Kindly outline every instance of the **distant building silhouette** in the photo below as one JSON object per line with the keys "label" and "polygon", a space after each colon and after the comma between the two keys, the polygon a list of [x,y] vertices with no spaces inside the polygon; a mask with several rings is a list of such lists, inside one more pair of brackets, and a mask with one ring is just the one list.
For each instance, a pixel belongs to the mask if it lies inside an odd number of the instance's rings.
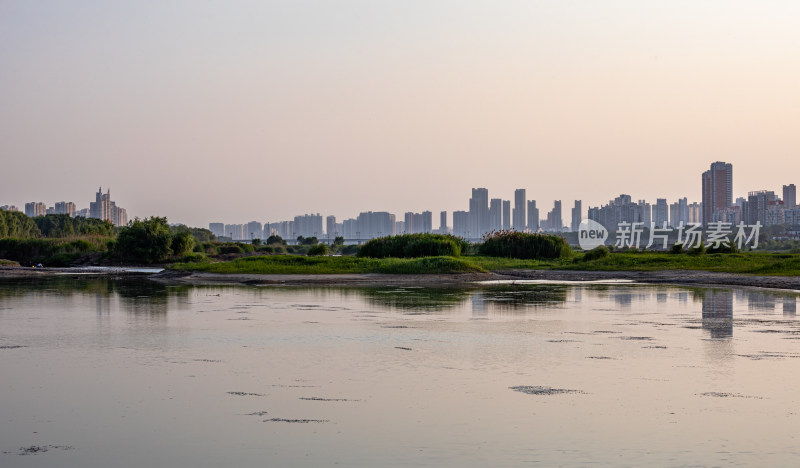
{"label": "distant building silhouette", "polygon": [[97,191],[95,202],[91,202],[89,209],[89,218],[93,218],[107,220],[116,226],[122,226],[127,225],[127,213],[125,209],[117,206],[115,202],[111,200],[109,188],[104,195],[101,188]]}
{"label": "distant building silhouette", "polygon": [[733,203],[732,170],[732,164],[723,162],[715,162],[711,164],[710,169],[702,174],[702,192],[703,214],[702,223],[706,225],[710,222],[719,220],[719,213],[731,207]]}
{"label": "distant building silhouette", "polygon": [[516,189],[514,193],[513,225],[514,230],[520,231],[524,231],[526,227],[526,189]]}
{"label": "distant building silhouette", "polygon": [[527,202],[527,211],[528,217],[527,228],[530,232],[535,233],[539,229],[540,225],[539,211],[536,205],[536,200],[531,200]]}
{"label": "distant building silhouette", "polygon": [[571,212],[571,231],[575,232],[579,230],[579,228],[582,218],[582,200],[575,200],[574,205]]}

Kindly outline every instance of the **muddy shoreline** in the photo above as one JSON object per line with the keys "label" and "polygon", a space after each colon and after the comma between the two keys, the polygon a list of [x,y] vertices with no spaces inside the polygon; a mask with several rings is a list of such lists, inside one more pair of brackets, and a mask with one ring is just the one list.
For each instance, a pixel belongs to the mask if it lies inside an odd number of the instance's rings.
{"label": "muddy shoreline", "polygon": [[236,284],[259,285],[403,285],[434,286],[455,285],[486,281],[542,280],[549,281],[602,281],[627,280],[639,283],[656,284],[669,284],[691,286],[726,286],[797,290],[800,291],[800,276],[762,276],[683,270],[653,271],[583,271],[561,270],[510,270],[487,273],[411,275],[361,274],[299,275],[220,274],[210,273],[167,271],[151,276],[153,280],[170,283],[191,284]]}
{"label": "muddy shoreline", "polygon": [[276,274],[272,275],[252,274],[222,274],[165,270],[156,274],[136,271],[128,271],[124,268],[95,270],[91,269],[79,270],[63,268],[0,267],[0,278],[31,278],[55,275],[74,275],[104,277],[146,277],[154,281],[171,284],[201,284],[206,285],[225,284],[262,285],[318,285],[322,286],[349,285],[379,286],[386,285],[433,286],[461,285],[483,281],[543,280],[548,281],[603,281],[624,280],[649,284],[669,284],[689,286],[718,286],[749,287],[792,290],[800,291],[800,276],[762,276],[687,270],[641,271],[584,271],[562,270],[510,270],[487,273],[403,275],[377,274]]}

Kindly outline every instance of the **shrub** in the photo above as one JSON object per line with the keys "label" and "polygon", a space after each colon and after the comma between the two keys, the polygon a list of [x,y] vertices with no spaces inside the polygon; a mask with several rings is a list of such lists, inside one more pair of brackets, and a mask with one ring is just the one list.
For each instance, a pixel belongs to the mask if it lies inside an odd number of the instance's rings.
{"label": "shrub", "polygon": [[706,248],[704,243],[701,243],[699,246],[690,248],[688,251],[689,256],[690,255],[702,255],[706,253]]}
{"label": "shrub", "polygon": [[312,256],[316,256],[327,255],[329,250],[327,244],[316,244],[309,248],[307,255]]}
{"label": "shrub", "polygon": [[591,261],[596,260],[607,257],[610,255],[609,249],[605,246],[599,246],[586,252],[583,258],[584,261]]}
{"label": "shrub", "polygon": [[683,244],[681,243],[676,243],[671,246],[671,247],[669,252],[673,254],[679,254],[683,253]]}
{"label": "shrub", "polygon": [[171,245],[173,236],[167,223],[167,219],[163,217],[152,217],[142,220],[136,219],[127,226],[121,229],[117,238],[116,253],[121,257],[128,260],[145,263],[155,263],[164,261],[172,254]]}
{"label": "shrub", "polygon": [[357,256],[361,257],[384,258],[390,257],[399,258],[412,258],[438,256],[460,256],[463,240],[452,235],[430,234],[404,234],[406,235],[389,236],[372,239],[358,248]]}
{"label": "shrub", "polygon": [[190,232],[183,231],[174,235],[172,239],[171,248],[174,256],[182,256],[190,254],[193,250],[195,243],[195,239]]}
{"label": "shrub", "polygon": [[243,254],[245,251],[240,245],[236,244],[225,244],[220,246],[217,250],[218,250],[220,254]]}
{"label": "shrub", "polygon": [[527,259],[552,259],[572,256],[574,252],[563,237],[555,235],[543,234],[533,234],[516,231],[499,231],[484,236],[483,243],[479,245],[478,250],[480,254],[488,256]]}

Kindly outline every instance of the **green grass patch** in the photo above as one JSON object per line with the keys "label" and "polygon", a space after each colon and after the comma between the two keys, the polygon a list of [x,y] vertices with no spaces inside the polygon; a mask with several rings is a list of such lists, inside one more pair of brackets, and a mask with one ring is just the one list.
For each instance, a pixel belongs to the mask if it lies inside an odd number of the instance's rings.
{"label": "green grass patch", "polygon": [[19,263],[15,261],[4,259],[0,259],[0,266],[19,266]]}
{"label": "green grass patch", "polygon": [[641,252],[635,253],[615,252],[601,258],[587,259],[584,252],[571,259],[549,260],[542,261],[528,260],[496,259],[485,257],[469,257],[472,262],[489,271],[521,269],[557,269],[595,271],[648,271],[671,270],[693,270],[745,274],[795,276],[800,275],[800,254],[783,254],[752,252],[745,252],[730,254],[708,254],[694,255],[663,252]]}
{"label": "green grass patch", "polygon": [[292,255],[251,256],[225,262],[177,263],[170,268],[179,270],[234,274],[316,274],[375,273],[404,274],[439,274],[496,271],[523,269],[550,269],[600,271],[635,271],[690,270],[761,275],[800,276],[800,254],[747,252],[732,254],[711,254],[695,255],[654,252],[624,253],[614,252],[602,258],[586,260],[584,253],[578,253],[574,257],[545,260],[536,260],[481,256],[402,258],[364,258],[348,256],[333,257],[329,256],[311,257]]}
{"label": "green grass patch", "polygon": [[428,257],[408,259],[394,258],[363,258],[347,256],[322,256],[312,257],[288,255],[270,255],[245,257],[226,262],[178,263],[169,268],[178,270],[230,274],[343,274],[352,273],[421,274],[435,274],[485,272],[483,268],[463,258],[445,257]]}

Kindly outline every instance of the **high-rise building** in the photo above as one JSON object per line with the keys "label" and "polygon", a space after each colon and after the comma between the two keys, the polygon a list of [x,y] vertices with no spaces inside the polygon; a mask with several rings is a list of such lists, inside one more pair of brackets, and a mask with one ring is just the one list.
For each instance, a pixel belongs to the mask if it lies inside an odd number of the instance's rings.
{"label": "high-rise building", "polygon": [[91,218],[107,220],[116,226],[127,225],[127,213],[125,209],[116,206],[115,202],[110,199],[110,189],[107,190],[107,193],[103,194],[100,187],[97,193],[95,202],[90,202],[89,213],[89,218]]}
{"label": "high-rise building", "polygon": [[554,200],[554,207],[551,212],[548,213],[547,220],[547,224],[548,230],[555,232],[559,232],[563,231],[564,226],[563,225],[561,200]]}
{"label": "high-rise building", "polygon": [[440,214],[440,222],[439,233],[442,234],[447,234],[449,231],[447,223],[447,211],[441,211]]}
{"label": "high-rise building", "polygon": [[526,189],[516,189],[514,193],[513,225],[513,229],[519,231],[524,231],[526,226]]}
{"label": "high-rise building", "polygon": [[485,188],[473,188],[471,197],[469,203],[469,227],[470,235],[479,238],[485,233],[489,232],[489,205],[488,190]]}
{"label": "high-rise building", "polygon": [[224,224],[225,236],[229,238],[234,241],[243,241],[248,239],[245,233],[246,225],[242,224]]}
{"label": "high-rise building", "polygon": [[25,204],[25,212],[26,216],[30,217],[45,216],[47,208],[45,203],[37,202],[30,202]]}
{"label": "high-rise building", "polygon": [[71,218],[75,216],[76,209],[76,205],[72,202],[67,202],[64,201],[55,203],[54,210],[54,214],[68,214]]}
{"label": "high-rise building", "polygon": [[540,222],[539,215],[539,211],[536,205],[536,200],[531,200],[527,202],[527,212],[528,216],[527,229],[531,232],[535,233],[539,228]]}
{"label": "high-rise building", "polygon": [[[370,212],[361,212],[357,219],[356,234],[359,239],[369,239],[377,237],[396,235],[396,219],[395,215],[387,212]],[[404,228],[408,231],[408,225]]]}
{"label": "high-rise building", "polygon": [[4,206],[0,206],[0,210],[9,211],[14,211],[16,212],[21,211],[14,205],[2,205]]}
{"label": "high-rise building", "polygon": [[292,239],[296,239],[296,237],[303,236],[304,238],[317,237],[321,237],[323,233],[322,222],[322,216],[318,213],[316,214],[305,214],[301,216],[294,216],[294,229],[295,233],[292,237]]}
{"label": "high-rise building", "polygon": [[702,203],[694,202],[688,205],[688,219],[687,223],[698,224],[702,222]]}
{"label": "high-rise building", "polygon": [[490,231],[498,231],[502,229],[502,200],[498,198],[490,200],[489,217],[489,227]]}
{"label": "high-rise building", "polygon": [[796,201],[796,186],[793,184],[783,185],[783,195],[784,207],[788,209],[795,208],[797,206]]}
{"label": "high-rise building", "polygon": [[571,231],[575,232],[579,230],[579,228],[582,218],[582,200],[575,200],[573,208],[571,214]]}
{"label": "high-rise building", "polygon": [[744,209],[743,221],[749,225],[753,225],[759,222],[763,225],[767,225],[767,211],[772,203],[776,202],[776,197],[773,191],[761,190],[763,191],[753,191],[748,193],[748,200],[745,211]]}
{"label": "high-rise building", "polygon": [[326,218],[326,233],[327,237],[333,239],[336,235],[336,217],[332,215],[328,215]]}
{"label": "high-rise building", "polygon": [[510,200],[502,200],[503,214],[503,230],[511,230],[511,207]]}
{"label": "high-rise building", "polygon": [[469,212],[465,211],[453,211],[453,234],[456,236],[461,237],[466,239],[470,235],[469,230],[470,219]]}
{"label": "high-rise building", "polygon": [[721,162],[715,162],[711,164],[710,169],[702,174],[702,190],[703,218],[702,223],[707,225],[709,222],[716,221],[719,216],[717,212],[723,211],[730,207],[733,201],[732,178],[732,164]]}
{"label": "high-rise building", "polygon": [[225,227],[223,223],[215,223],[211,222],[213,223],[209,223],[209,229],[212,233],[214,235],[218,237],[226,236],[225,231]]}
{"label": "high-rise building", "polygon": [[653,208],[653,222],[656,226],[660,228],[669,223],[669,207],[666,199],[658,198],[656,204]]}
{"label": "high-rise building", "polygon": [[245,235],[246,239],[250,240],[257,239],[263,239],[263,226],[261,222],[255,221],[250,221],[245,227]]}

